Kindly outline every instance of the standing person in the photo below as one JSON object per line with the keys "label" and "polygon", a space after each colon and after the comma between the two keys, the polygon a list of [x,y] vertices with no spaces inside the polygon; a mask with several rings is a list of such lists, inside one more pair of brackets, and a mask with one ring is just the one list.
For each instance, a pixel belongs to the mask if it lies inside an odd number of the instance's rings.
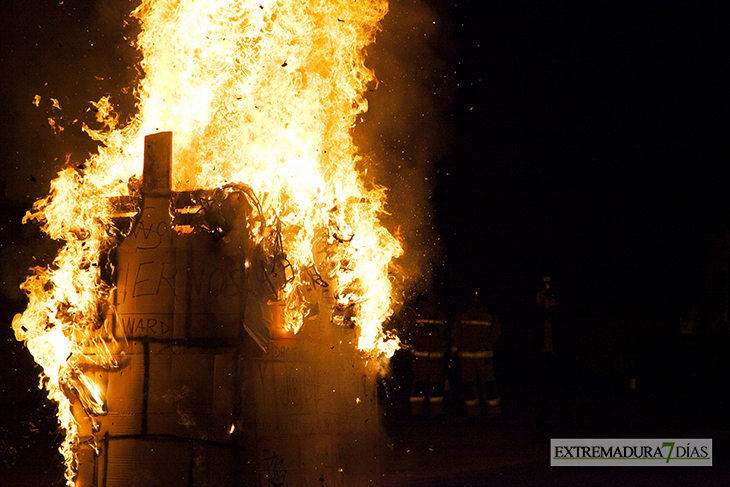
{"label": "standing person", "polygon": [[[413,359],[414,386],[410,396],[411,411],[413,415],[423,415],[427,412],[432,417],[441,415],[443,411],[444,379],[446,341],[446,317],[438,308],[435,296],[429,292],[421,300],[418,307],[415,321],[409,333],[409,344]],[[428,402],[428,412],[424,409]]]}
{"label": "standing person", "polygon": [[536,380],[536,440],[547,441],[551,434],[556,434],[556,423],[569,421],[569,402],[567,396],[573,359],[569,322],[564,317],[556,299],[551,283],[551,277],[545,277],[543,289],[536,294],[538,313],[535,344],[537,349],[536,370],[534,375]]}
{"label": "standing person", "polygon": [[481,413],[490,418],[498,417],[500,410],[500,399],[498,394],[494,372],[494,347],[499,337],[500,331],[499,322],[480,304],[478,292],[474,292],[469,309],[457,317],[454,328],[453,339],[454,348],[452,350],[458,358],[464,397],[468,416],[473,418]]}

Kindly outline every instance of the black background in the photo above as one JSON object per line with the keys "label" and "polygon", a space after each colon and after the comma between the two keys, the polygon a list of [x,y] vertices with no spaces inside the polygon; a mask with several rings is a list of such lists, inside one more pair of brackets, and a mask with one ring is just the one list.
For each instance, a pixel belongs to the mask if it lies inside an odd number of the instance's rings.
{"label": "black background", "polygon": [[727,129],[727,102],[722,65],[727,58],[723,30],[727,17],[726,8],[704,2],[463,2],[445,9],[452,21],[457,48],[453,60],[459,84],[450,113],[459,128],[450,154],[440,162],[434,199],[437,226],[447,242],[442,277],[444,287],[484,286],[487,292],[513,296],[529,286],[540,287],[542,275],[551,275],[558,293],[564,289],[572,305],[595,314],[677,313],[701,299],[706,245],[727,228],[728,184],[727,146],[723,136]]}

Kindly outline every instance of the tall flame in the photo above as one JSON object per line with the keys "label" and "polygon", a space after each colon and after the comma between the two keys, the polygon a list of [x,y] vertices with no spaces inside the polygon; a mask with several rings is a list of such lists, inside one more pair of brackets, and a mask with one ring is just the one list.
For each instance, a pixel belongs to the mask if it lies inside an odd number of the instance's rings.
{"label": "tall flame", "polygon": [[[230,183],[245,183],[256,194],[267,222],[274,222],[281,231],[283,250],[295,271],[280,296],[286,300],[286,328],[297,332],[304,322],[302,288],[321,277],[331,285],[338,310],[336,318],[359,329],[358,348],[368,355],[391,355],[398,345],[380,326],[393,310],[391,261],[402,253],[401,243],[378,222],[385,209],[385,189],[367,180],[351,136],[358,115],[368,109],[364,92],[375,76],[364,64],[364,49],[373,41],[387,8],[386,0],[144,0],[132,14],[142,26],[136,45],[143,55],[141,66],[144,75],[136,89],[138,114],[122,126],[108,97],[94,103],[102,129],[83,128],[101,146],[81,171],[67,167],[53,180],[49,196],[35,204],[24,220],[37,220],[50,237],[65,243],[51,266],[36,269],[22,286],[30,298],[27,310],[12,321],[18,340],[24,340],[44,371],[43,382],[51,398],[59,403],[59,419],[67,434],[62,450],[66,459],[68,484],[73,485],[74,449],[78,443],[78,424],[72,413],[71,389],[94,389],[82,372],[84,363],[93,362],[104,367],[114,367],[114,343],[102,322],[111,287],[102,278],[101,258],[119,241],[119,230],[113,226],[114,196],[130,196],[142,170],[144,135],[162,130],[174,132],[173,190],[180,191],[220,187]],[[99,403],[98,389],[76,396]]]}

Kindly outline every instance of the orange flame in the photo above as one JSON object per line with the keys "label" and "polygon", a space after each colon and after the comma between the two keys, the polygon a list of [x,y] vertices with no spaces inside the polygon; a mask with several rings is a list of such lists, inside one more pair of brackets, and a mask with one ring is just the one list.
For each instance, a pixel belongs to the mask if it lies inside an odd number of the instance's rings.
{"label": "orange flame", "polygon": [[27,310],[12,321],[18,339],[25,342],[44,371],[42,382],[59,406],[59,421],[67,433],[62,451],[66,460],[68,485],[74,485],[74,447],[78,442],[78,425],[70,402],[80,400],[89,414],[103,414],[103,395],[81,372],[82,364],[89,361],[108,368],[116,366],[118,346],[102,322],[111,287],[102,277],[101,257],[118,242],[120,231],[113,226],[114,197],[134,195],[134,180],[142,175],[143,135],[163,130],[174,132],[173,190],[180,191],[219,187],[233,183],[245,184],[257,195],[265,221],[280,228],[283,251],[294,269],[279,298],[286,300],[285,327],[297,332],[303,325],[313,289],[327,281],[335,297],[334,322],[355,326],[359,331],[358,348],[368,355],[392,355],[399,342],[383,332],[382,324],[394,308],[391,262],[403,252],[400,242],[379,223],[385,208],[385,188],[365,182],[351,134],[357,115],[368,109],[364,91],[375,78],[364,62],[364,49],[373,41],[388,7],[385,0],[234,1],[206,0],[144,0],[132,14],[140,22],[141,32],[135,44],[143,52],[142,77],[136,90],[138,115],[121,127],[109,96],[94,103],[101,129],[83,128],[92,138],[102,143],[98,152],[90,157],[82,172],[69,168],[60,172],[47,198],[36,202],[24,221],[36,219],[51,238],[65,243],[54,261],[48,268],[37,268],[22,286],[30,298]]}

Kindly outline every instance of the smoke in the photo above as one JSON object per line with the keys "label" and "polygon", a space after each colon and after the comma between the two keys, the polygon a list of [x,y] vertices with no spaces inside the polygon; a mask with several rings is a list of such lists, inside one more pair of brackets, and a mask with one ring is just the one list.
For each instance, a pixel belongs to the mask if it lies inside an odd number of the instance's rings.
{"label": "smoke", "polygon": [[369,106],[355,132],[355,141],[366,162],[367,175],[388,188],[388,209],[392,214],[382,222],[405,241],[405,253],[398,263],[407,280],[402,289],[407,299],[411,293],[428,289],[435,268],[441,260],[440,238],[433,223],[433,200],[437,163],[446,156],[455,129],[447,115],[456,83],[448,61],[453,49],[448,19],[438,15],[435,9],[422,1],[392,2],[375,44],[367,49],[367,65],[376,72],[377,83],[367,95]]}

